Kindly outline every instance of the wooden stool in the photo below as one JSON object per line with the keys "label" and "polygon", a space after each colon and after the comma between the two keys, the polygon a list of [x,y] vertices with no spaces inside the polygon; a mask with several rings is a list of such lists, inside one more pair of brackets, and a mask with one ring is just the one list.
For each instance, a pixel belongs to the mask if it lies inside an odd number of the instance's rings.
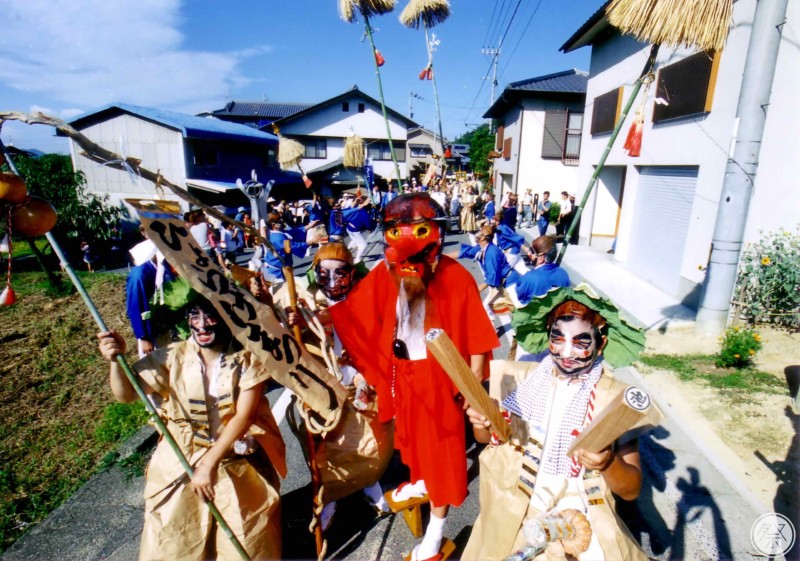
{"label": "wooden stool", "polygon": [[423,497],[416,497],[400,502],[396,502],[392,497],[392,491],[386,491],[384,496],[390,509],[394,513],[402,513],[405,521],[414,538],[419,538],[423,535],[422,512],[422,506],[430,501],[427,494]]}

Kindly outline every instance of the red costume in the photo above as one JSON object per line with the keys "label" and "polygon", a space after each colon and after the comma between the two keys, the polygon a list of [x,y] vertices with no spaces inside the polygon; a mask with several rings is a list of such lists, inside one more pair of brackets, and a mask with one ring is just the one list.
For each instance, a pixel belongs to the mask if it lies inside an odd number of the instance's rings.
{"label": "red costume", "polygon": [[[395,443],[403,460],[410,468],[412,481],[425,480],[431,502],[435,505],[461,505],[467,494],[464,417],[461,403],[454,398],[458,391],[432,355],[422,360],[402,360],[395,357],[392,349],[396,326],[396,310],[399,290],[396,282],[386,265],[382,262],[352,290],[347,299],[331,308],[339,336],[353,363],[378,393],[379,417],[384,422],[395,418]],[[443,255],[426,287],[426,309],[425,330],[436,327],[444,329],[468,363],[471,355],[486,355],[486,374],[492,350],[499,346],[497,335],[482,305],[476,283],[469,272],[453,259]]]}

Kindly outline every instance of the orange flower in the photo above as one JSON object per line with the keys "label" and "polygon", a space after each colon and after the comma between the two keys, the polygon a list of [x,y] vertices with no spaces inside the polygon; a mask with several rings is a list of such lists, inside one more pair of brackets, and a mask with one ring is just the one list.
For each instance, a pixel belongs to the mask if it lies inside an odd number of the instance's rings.
{"label": "orange flower", "polygon": [[754,340],[758,342],[762,341],[761,340],[760,334],[756,333],[753,336]]}
{"label": "orange flower", "polygon": [[767,256],[766,256],[761,259],[761,264],[765,266],[767,266],[771,264],[771,259]]}
{"label": "orange flower", "polygon": [[740,355],[738,354],[733,355],[736,357],[734,358],[738,358],[736,359],[740,358]]}
{"label": "orange flower", "polygon": [[752,349],[749,349],[749,355],[754,355],[756,351]]}

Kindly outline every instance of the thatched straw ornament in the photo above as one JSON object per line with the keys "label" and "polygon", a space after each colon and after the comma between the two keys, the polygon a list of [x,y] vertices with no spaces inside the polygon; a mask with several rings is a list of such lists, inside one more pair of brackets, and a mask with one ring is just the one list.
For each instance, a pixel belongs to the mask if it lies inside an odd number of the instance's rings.
{"label": "thatched straw ornament", "polygon": [[353,133],[345,140],[343,163],[345,167],[358,168],[363,167],[365,159],[365,152],[363,139]]}
{"label": "thatched straw ornament", "polygon": [[297,141],[282,136],[277,125],[273,125],[272,129],[275,135],[277,135],[279,140],[278,153],[278,162],[282,170],[286,170],[299,165],[305,154],[305,149],[304,145]]}
{"label": "thatched straw ornament", "polygon": [[624,33],[633,35],[638,39],[644,42],[674,46],[694,47],[702,51],[716,51],[724,46],[728,33],[733,12],[732,0],[613,0],[606,10],[608,21]]}
{"label": "thatched straw ornament", "polygon": [[440,23],[444,22],[450,16],[450,4],[448,0],[411,0],[399,17],[401,23],[407,27],[417,29],[424,25],[427,28],[431,28]]}
{"label": "thatched straw ornament", "polygon": [[339,13],[342,20],[348,23],[353,23],[359,13],[366,18],[387,13],[394,10],[395,0],[339,0]]}

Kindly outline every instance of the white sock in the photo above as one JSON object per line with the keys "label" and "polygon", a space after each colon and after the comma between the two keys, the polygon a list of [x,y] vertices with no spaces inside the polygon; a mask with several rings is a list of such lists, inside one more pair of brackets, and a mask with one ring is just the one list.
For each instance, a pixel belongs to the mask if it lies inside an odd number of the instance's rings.
{"label": "white sock", "polygon": [[443,535],[444,526],[447,518],[439,518],[431,513],[430,520],[422,541],[418,547],[416,556],[418,560],[424,560],[434,556],[439,552]]}
{"label": "white sock", "polygon": [[414,497],[421,497],[427,493],[427,489],[424,480],[419,480],[419,481],[405,485],[399,492],[397,490],[393,491],[392,496],[395,501],[404,501]]}
{"label": "white sock", "polygon": [[372,504],[383,512],[389,512],[389,506],[385,499],[379,482],[376,482],[374,485],[364,488],[363,491]]}

